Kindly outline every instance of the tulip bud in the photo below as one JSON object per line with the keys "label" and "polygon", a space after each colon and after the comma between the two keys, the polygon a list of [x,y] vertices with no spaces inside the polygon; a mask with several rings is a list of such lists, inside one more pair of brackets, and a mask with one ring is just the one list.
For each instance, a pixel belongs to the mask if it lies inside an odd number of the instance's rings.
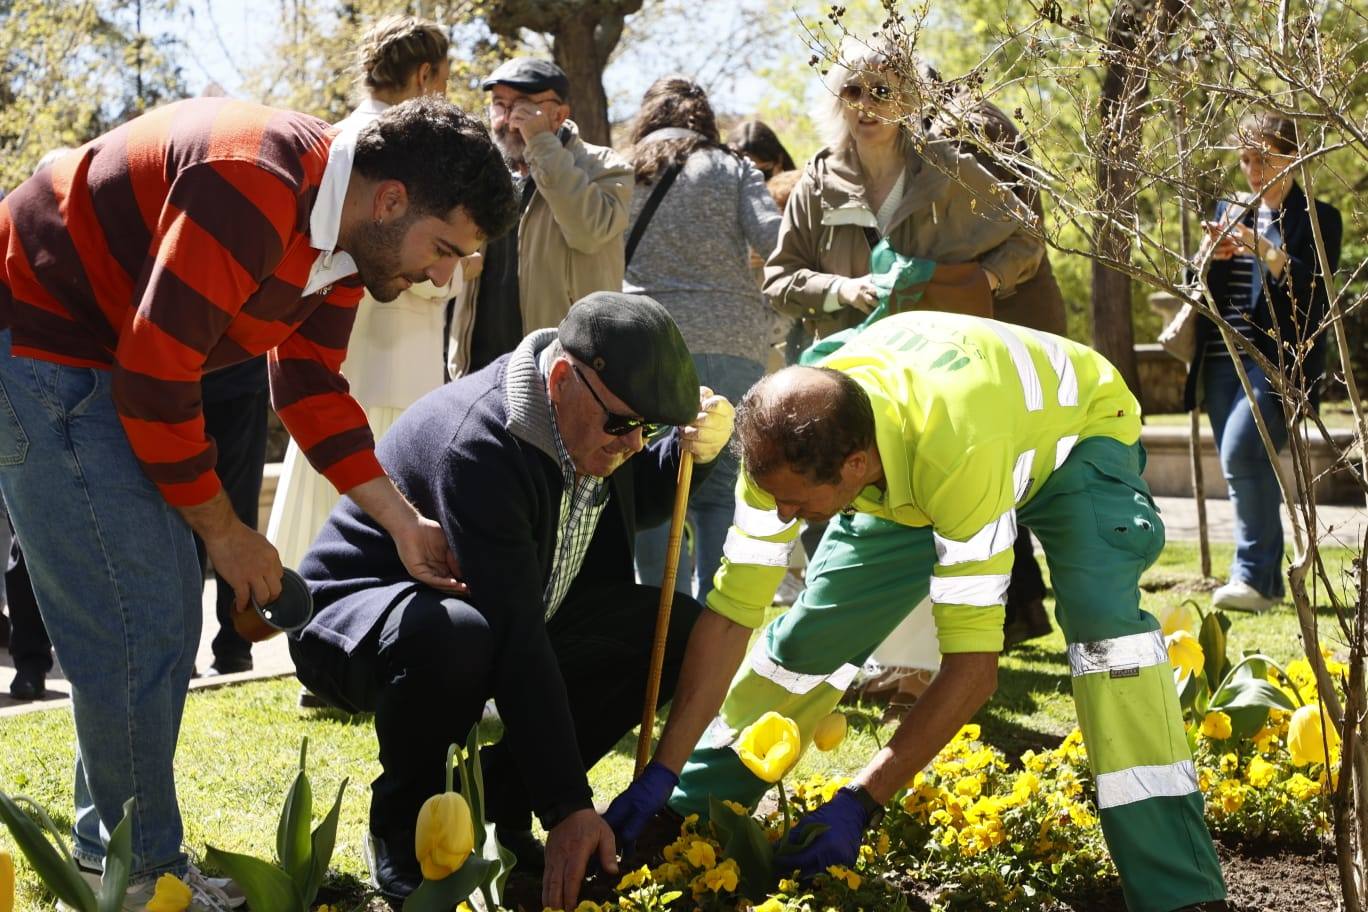
{"label": "tulip bud", "polygon": [[1179,630],[1167,636],[1167,645],[1170,662],[1181,674],[1185,678],[1189,675],[1201,673],[1204,667],[1204,652],[1197,638],[1185,630]]}
{"label": "tulip bud", "polygon": [[833,712],[826,716],[817,724],[813,737],[813,743],[820,751],[827,752],[831,751],[838,747],[846,735],[848,724],[846,716],[838,712]]}
{"label": "tulip bud", "polygon": [[447,792],[430,797],[423,805],[418,816],[415,837],[416,854],[425,880],[443,880],[461,867],[474,849],[474,836],[471,812],[465,798],[459,792]]}
{"label": "tulip bud", "polygon": [[153,898],[146,904],[146,912],[184,912],[189,908],[193,898],[190,888],[178,878],[169,874],[164,874],[156,881]]}
{"label": "tulip bud", "polygon": [[9,853],[0,850],[0,912],[13,912],[14,906],[15,878],[13,860]]}
{"label": "tulip bud", "polygon": [[736,745],[737,753],[743,764],[760,779],[771,784],[778,782],[799,759],[801,744],[799,729],[794,721],[770,710],[740,733]]}
{"label": "tulip bud", "polygon": [[1320,703],[1314,702],[1298,708],[1293,714],[1289,723],[1288,738],[1288,750],[1294,764],[1299,766],[1314,763],[1324,764],[1328,762],[1326,751],[1327,743],[1332,750],[1339,742],[1339,735],[1333,726],[1327,729],[1323,724]]}
{"label": "tulip bud", "polygon": [[1166,638],[1182,629],[1192,634],[1197,628],[1197,616],[1192,607],[1190,602],[1185,601],[1175,605],[1167,604],[1160,607],[1156,613],[1156,617],[1161,625],[1161,632]]}

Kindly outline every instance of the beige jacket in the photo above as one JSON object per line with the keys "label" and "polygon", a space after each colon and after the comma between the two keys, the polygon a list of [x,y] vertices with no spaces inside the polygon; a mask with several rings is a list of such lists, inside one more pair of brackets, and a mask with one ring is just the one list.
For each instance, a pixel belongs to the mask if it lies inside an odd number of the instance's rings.
{"label": "beige jacket", "polygon": [[[945,264],[977,263],[998,277],[997,299],[1007,298],[1035,272],[1044,254],[1044,245],[1021,225],[1034,219],[1031,210],[968,155],[958,153],[949,142],[932,141],[919,152],[908,144],[905,192],[888,234],[895,251]],[[877,228],[876,216],[865,197],[859,163],[852,145],[843,150],[824,149],[811,160],[790,198],[779,233],[778,246],[766,262],[764,291],[777,311],[802,320],[820,337],[861,322],[865,314],[849,307],[832,313],[823,310],[827,293],[839,277],[859,277],[868,274],[870,249],[864,228]]]}
{"label": "beige jacket", "polygon": [[[536,190],[519,222],[518,247],[519,296],[523,333],[558,325],[574,301],[595,290],[621,291],[625,269],[624,250],[634,179],[632,164],[610,148],[583,143],[573,121],[565,121],[565,142],[555,133],[539,134],[526,146],[526,159]],[[479,277],[469,281],[455,303],[449,337],[447,368],[451,380],[467,371]]]}

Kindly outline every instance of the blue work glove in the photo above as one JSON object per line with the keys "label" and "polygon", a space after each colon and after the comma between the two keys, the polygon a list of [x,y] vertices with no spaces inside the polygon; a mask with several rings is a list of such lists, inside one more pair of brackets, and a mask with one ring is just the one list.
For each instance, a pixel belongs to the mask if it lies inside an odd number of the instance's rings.
{"label": "blue work glove", "polygon": [[[799,871],[800,878],[805,880],[826,872],[831,865],[853,866],[857,859],[860,845],[868,823],[869,813],[854,796],[845,791],[837,791],[834,797],[815,811],[805,816],[790,831],[775,857],[775,870],[781,872]],[[807,828],[816,824],[823,824],[829,827],[803,849],[795,848]]]}
{"label": "blue work glove", "polygon": [[661,764],[653,761],[646,766],[641,775],[611,802],[603,817],[613,830],[621,853],[626,854],[629,847],[641,833],[647,824],[665,805],[680,777]]}

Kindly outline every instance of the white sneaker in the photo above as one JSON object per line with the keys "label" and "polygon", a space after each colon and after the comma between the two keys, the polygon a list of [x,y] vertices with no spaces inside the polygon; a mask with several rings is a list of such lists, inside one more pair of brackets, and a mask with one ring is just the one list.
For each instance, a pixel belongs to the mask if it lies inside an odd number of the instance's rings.
{"label": "white sneaker", "polygon": [[[232,879],[207,877],[193,863],[181,879],[191,890],[192,902],[187,912],[229,912],[245,906],[246,896]],[[142,912],[155,893],[155,878],[129,886],[122,905],[123,912]],[[102,874],[80,865],[81,876],[92,890],[99,891]],[[59,902],[58,909],[64,912],[73,912],[69,906]]]}
{"label": "white sneaker", "polygon": [[1267,597],[1243,581],[1233,580],[1217,588],[1213,594],[1212,601],[1213,607],[1256,613],[1263,613],[1277,604],[1280,600]]}

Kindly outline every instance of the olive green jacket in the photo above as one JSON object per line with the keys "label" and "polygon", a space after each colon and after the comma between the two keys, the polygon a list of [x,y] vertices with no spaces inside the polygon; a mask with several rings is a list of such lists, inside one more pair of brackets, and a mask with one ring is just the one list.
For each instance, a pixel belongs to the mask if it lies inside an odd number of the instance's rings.
{"label": "olive green jacket", "polygon": [[[1011,297],[1019,284],[1033,276],[1044,254],[1044,244],[1024,227],[1035,220],[1032,211],[969,155],[958,153],[951,142],[931,141],[918,151],[912,141],[907,143],[905,191],[887,236],[896,252],[948,265],[975,262],[998,277],[997,299]],[[874,211],[866,199],[860,167],[852,143],[842,148],[821,150],[808,164],[786,207],[777,246],[765,266],[764,292],[778,312],[803,320],[820,337],[861,322],[865,314],[848,307],[830,314],[823,309],[827,294],[837,279],[868,274],[870,247],[865,228],[878,228]]]}

